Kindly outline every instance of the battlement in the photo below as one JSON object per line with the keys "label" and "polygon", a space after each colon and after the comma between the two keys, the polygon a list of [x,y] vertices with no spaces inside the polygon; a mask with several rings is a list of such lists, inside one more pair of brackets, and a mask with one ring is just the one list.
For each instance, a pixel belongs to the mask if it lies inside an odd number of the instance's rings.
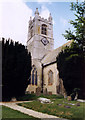
{"label": "battlement", "polygon": [[37,9],[36,7],[35,16],[32,20],[32,16],[31,18],[30,16],[29,25],[33,24],[34,21],[35,23],[35,19],[36,19],[43,22],[50,24],[52,24],[52,17],[50,12],[50,14],[48,18],[49,19],[46,19],[40,16],[38,11],[38,7]]}

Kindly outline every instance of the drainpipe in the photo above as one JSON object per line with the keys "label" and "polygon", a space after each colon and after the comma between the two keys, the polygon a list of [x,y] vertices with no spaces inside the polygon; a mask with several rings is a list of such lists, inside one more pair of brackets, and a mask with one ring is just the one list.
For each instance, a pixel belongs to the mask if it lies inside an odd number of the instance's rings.
{"label": "drainpipe", "polygon": [[43,76],[43,71],[44,67],[42,63],[42,78],[41,89],[42,87],[41,93],[43,93],[43,83],[44,85]]}

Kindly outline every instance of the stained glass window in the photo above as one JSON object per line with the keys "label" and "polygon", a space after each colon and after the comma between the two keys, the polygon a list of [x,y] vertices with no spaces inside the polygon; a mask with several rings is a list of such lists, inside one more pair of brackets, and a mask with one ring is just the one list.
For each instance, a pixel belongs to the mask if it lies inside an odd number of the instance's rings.
{"label": "stained glass window", "polygon": [[34,85],[34,69],[32,72],[32,85]]}
{"label": "stained glass window", "polygon": [[37,85],[37,70],[35,73],[35,85]]}
{"label": "stained glass window", "polygon": [[31,83],[29,84],[36,85],[37,85],[37,71],[35,67],[36,66],[33,66],[31,74]]}

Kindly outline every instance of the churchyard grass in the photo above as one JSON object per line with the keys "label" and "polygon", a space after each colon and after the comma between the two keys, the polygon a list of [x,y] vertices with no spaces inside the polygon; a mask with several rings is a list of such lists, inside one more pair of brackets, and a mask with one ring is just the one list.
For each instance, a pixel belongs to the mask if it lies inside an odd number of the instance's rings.
{"label": "churchyard grass", "polygon": [[19,97],[16,98],[18,102],[19,101],[25,101],[36,100],[38,97],[34,94],[26,94],[26,95]]}
{"label": "churchyard grass", "polygon": [[55,96],[57,95],[45,95],[41,94],[40,96],[36,96],[36,94],[26,94],[26,95],[19,97],[16,98],[18,102],[19,101],[24,101],[37,100],[37,98],[41,97],[45,97],[49,99],[64,98],[63,97],[62,95]]}
{"label": "churchyard grass", "polygon": [[77,102],[78,103],[80,102],[75,101],[69,101],[59,96],[60,97],[56,96],[58,97],[54,96],[56,95],[52,96],[54,95],[50,96],[48,95],[47,97],[42,95],[40,95],[46,98],[50,98],[53,103],[47,104],[43,104],[41,103],[37,100],[36,100],[32,102],[23,103],[19,103],[19,105],[23,106],[30,109],[35,110],[40,112],[49,114],[57,116],[61,118],[65,118],[73,120],[85,120],[84,117],[85,119],[85,112],[84,114],[85,110],[85,103],[80,103],[80,105],[81,106],[77,106]]}
{"label": "churchyard grass", "polygon": [[[37,118],[35,118],[33,117],[20,112],[16,110],[14,110],[10,108],[3,106],[2,107],[2,120],[4,120],[9,118],[15,119],[13,118],[18,119],[23,118],[23,119],[24,120],[24,118],[28,118],[26,119],[28,120],[41,120]],[[12,119],[10,119],[10,120],[11,120]]]}

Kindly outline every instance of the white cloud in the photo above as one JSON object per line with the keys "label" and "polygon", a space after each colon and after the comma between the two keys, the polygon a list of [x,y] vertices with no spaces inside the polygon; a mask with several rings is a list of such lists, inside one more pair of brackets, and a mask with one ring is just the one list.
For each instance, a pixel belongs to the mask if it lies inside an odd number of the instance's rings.
{"label": "white cloud", "polygon": [[47,4],[52,4],[52,0],[35,0],[39,3],[37,4],[49,3]]}
{"label": "white cloud", "polygon": [[41,3],[42,2],[50,2],[50,0],[37,0],[37,2]]}
{"label": "white cloud", "polygon": [[44,6],[43,7],[42,5],[41,10],[40,16],[41,16],[46,19],[48,19],[50,12],[51,11],[47,10],[49,9]]}
{"label": "white cloud", "polygon": [[27,38],[28,26],[28,22],[31,15],[32,17],[32,9],[28,8],[22,0],[18,0],[18,4],[17,2],[12,2],[14,1],[10,2],[6,2],[4,1],[9,1],[11,0],[3,0],[4,3],[0,3],[0,19],[1,17],[0,22],[0,37],[10,38],[16,41],[20,41],[21,43],[26,44]]}
{"label": "white cloud", "polygon": [[[50,12],[48,8],[43,5],[41,8],[40,16],[46,19],[48,19]],[[53,19],[53,24],[55,24],[55,21]]]}
{"label": "white cloud", "polygon": [[62,17],[60,17],[60,21],[63,25],[65,27],[68,23],[68,21]]}

